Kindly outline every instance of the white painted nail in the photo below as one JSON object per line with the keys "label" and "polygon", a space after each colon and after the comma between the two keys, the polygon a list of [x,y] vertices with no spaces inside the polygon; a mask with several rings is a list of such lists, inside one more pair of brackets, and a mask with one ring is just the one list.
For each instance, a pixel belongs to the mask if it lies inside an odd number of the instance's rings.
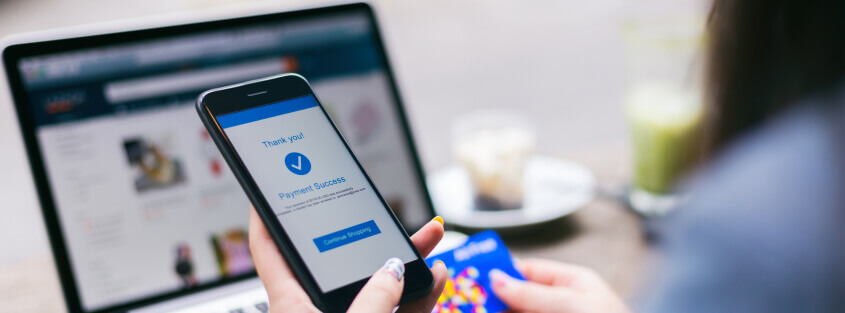
{"label": "white painted nail", "polygon": [[397,281],[402,279],[405,271],[404,263],[398,258],[393,257],[387,260],[382,268],[383,271],[389,274],[397,279]]}

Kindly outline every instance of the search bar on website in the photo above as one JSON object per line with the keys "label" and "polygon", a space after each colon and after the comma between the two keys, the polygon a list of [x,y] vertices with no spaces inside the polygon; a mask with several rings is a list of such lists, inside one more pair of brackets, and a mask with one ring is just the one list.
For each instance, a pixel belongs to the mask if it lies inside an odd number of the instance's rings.
{"label": "search bar on website", "polygon": [[199,90],[203,90],[263,77],[296,71],[296,61],[290,57],[272,58],[204,69],[125,80],[108,83],[104,88],[104,94],[109,103],[114,104],[137,100],[171,95]]}

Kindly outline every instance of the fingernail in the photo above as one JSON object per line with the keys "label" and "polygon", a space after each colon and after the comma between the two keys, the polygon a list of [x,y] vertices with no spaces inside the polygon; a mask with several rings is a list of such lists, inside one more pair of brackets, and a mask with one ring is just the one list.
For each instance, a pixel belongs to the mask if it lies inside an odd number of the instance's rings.
{"label": "fingernail", "polygon": [[382,269],[385,273],[389,274],[394,277],[397,281],[401,280],[404,274],[405,270],[404,263],[398,258],[393,257],[387,260],[383,266]]}
{"label": "fingernail", "polygon": [[440,260],[438,260],[434,263],[436,264],[434,265],[441,264],[445,267],[446,266],[444,262]]}
{"label": "fingernail", "polygon": [[443,226],[445,226],[445,224],[444,219],[440,216],[435,216],[433,219],[433,220],[438,222],[439,223]]}
{"label": "fingernail", "polygon": [[494,288],[502,288],[506,286],[512,279],[509,275],[498,269],[492,269],[488,275],[490,280]]}

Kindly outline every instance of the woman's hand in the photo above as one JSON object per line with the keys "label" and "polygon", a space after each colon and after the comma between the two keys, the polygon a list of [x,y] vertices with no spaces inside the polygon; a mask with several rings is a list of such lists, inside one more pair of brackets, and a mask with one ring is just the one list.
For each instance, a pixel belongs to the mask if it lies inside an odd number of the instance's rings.
{"label": "woman's hand", "polygon": [[[268,294],[271,312],[319,312],[293,275],[253,207],[250,214],[249,241],[251,253],[259,276],[263,282]],[[349,312],[391,312],[399,302],[404,284],[404,265],[391,260],[387,261],[384,267],[374,274],[352,303]],[[445,265],[438,263],[433,266],[434,286],[430,294],[402,306],[397,312],[430,312],[444,288],[447,274]],[[442,222],[432,220],[410,238],[423,256],[427,256],[440,240],[444,232]]]}
{"label": "woman's hand", "polygon": [[494,293],[514,311],[523,312],[590,313],[594,312],[613,313],[626,313],[630,311],[624,303],[596,273],[588,268],[557,262],[541,260],[521,260],[517,265],[528,281],[523,281],[515,279],[500,271],[494,270],[490,274]]}

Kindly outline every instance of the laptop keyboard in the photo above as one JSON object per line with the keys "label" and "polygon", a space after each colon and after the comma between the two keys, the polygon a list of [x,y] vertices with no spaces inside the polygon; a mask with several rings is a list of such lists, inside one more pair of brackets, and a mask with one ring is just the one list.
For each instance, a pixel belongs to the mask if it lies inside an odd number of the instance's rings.
{"label": "laptop keyboard", "polygon": [[269,306],[267,302],[259,302],[250,307],[229,309],[231,310],[227,311],[230,313],[249,313],[253,312],[260,313],[265,313],[269,311]]}
{"label": "laptop keyboard", "polygon": [[269,311],[269,306],[266,291],[262,288],[257,288],[223,297],[185,307],[172,311],[168,313],[265,313]]}

